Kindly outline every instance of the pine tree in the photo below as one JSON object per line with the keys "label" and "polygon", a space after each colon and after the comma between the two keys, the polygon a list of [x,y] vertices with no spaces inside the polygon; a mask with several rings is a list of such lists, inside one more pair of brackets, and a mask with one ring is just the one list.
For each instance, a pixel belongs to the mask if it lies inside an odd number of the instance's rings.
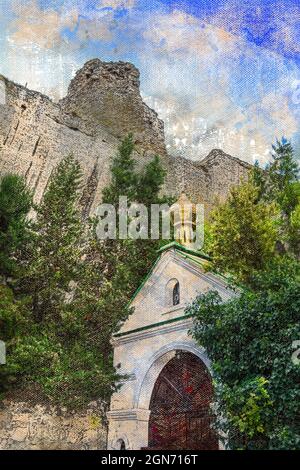
{"label": "pine tree", "polygon": [[[102,399],[103,407],[108,404],[111,394],[116,388],[118,377],[113,367],[109,342],[111,330],[105,323],[111,312],[105,309],[102,318],[98,318],[100,329],[92,332],[86,313],[87,306],[79,303],[79,299],[89,302],[89,290],[85,291],[88,275],[91,272],[103,283],[101,272],[91,270],[92,260],[84,259],[87,255],[90,241],[80,219],[78,204],[79,191],[81,184],[81,171],[78,163],[70,156],[60,163],[51,176],[48,188],[41,203],[36,206],[36,218],[31,231],[31,238],[23,252],[23,262],[25,271],[18,283],[18,295],[22,295],[23,303],[11,301],[10,293],[6,291],[6,299],[0,303],[0,322],[9,316],[11,323],[6,322],[6,334],[8,349],[7,364],[1,367],[1,378],[5,388],[18,388],[19,392],[34,387],[36,399],[40,393],[40,400],[49,399],[55,404],[67,406],[72,409],[86,407],[90,401]],[[17,318],[17,327],[14,338],[9,333],[15,326],[14,318]],[[108,344],[107,355],[102,354]],[[90,304],[94,310],[96,304]],[[93,296],[93,300],[101,301]]]}
{"label": "pine tree", "polygon": [[[5,302],[0,303],[0,322],[5,320],[9,352],[6,365],[1,368],[1,379],[5,387],[14,388],[17,384],[19,391],[34,386],[35,393],[40,393],[41,401],[46,396],[54,403],[72,408],[84,407],[92,400],[102,399],[102,411],[106,408],[119,379],[112,360],[111,336],[129,315],[128,300],[147,271],[156,255],[155,242],[142,240],[96,240],[93,230],[89,231],[81,222],[78,201],[81,184],[81,169],[70,155],[60,163],[51,176],[47,190],[40,204],[35,207],[36,215],[30,231],[30,237],[21,251],[24,270],[17,284],[20,301],[14,302],[9,291],[5,291]],[[131,200],[136,200],[140,175],[133,170],[134,166],[132,138],[128,137],[122,144],[112,167],[112,183],[105,193],[108,199],[117,204],[119,195],[126,195]],[[153,165],[142,173],[145,182],[145,193],[150,201],[151,193],[155,203],[158,199],[159,185],[153,179]],[[154,162],[154,172],[161,174],[157,158]]]}
{"label": "pine tree", "polygon": [[27,216],[32,204],[32,197],[31,193],[28,189],[23,178],[13,174],[4,175],[0,180],[0,277],[14,276],[18,267],[17,258],[18,251],[25,241],[28,234],[29,224]]}
{"label": "pine tree", "polygon": [[279,228],[278,233],[277,247],[279,253],[289,252],[297,256],[300,255],[299,239],[300,235],[299,229],[297,221],[298,207],[300,203],[300,183],[298,178],[299,174],[299,166],[294,154],[293,148],[290,142],[283,137],[282,140],[273,145],[273,158],[269,165],[264,170],[260,168],[257,161],[252,172],[253,181],[258,190],[258,200],[267,203],[275,203],[278,207],[280,211],[280,217],[278,223]]}
{"label": "pine tree", "polygon": [[[113,204],[118,211],[119,196],[127,196],[128,203],[135,202],[142,203],[147,207],[149,218],[150,214],[151,204],[170,202],[170,198],[159,196],[160,190],[163,184],[166,173],[161,164],[158,156],[155,156],[144,168],[140,173],[135,171],[135,161],[133,157],[134,146],[131,134],[124,139],[119,148],[119,152],[113,161],[111,169],[112,175],[112,180],[109,186],[103,190],[103,202]],[[123,258],[126,263],[129,267],[131,259],[132,265],[132,269],[137,268],[136,274],[132,276],[137,280],[133,283],[139,282],[140,276],[145,275],[156,257],[156,251],[160,245],[160,241],[148,239],[149,240],[116,240],[115,243],[108,241],[108,245],[112,247],[116,258],[119,264]]]}
{"label": "pine tree", "polygon": [[135,200],[136,196],[136,191],[137,177],[135,170],[136,163],[132,155],[134,148],[133,137],[130,133],[121,143],[118,149],[118,153],[114,159],[111,168],[112,179],[110,185],[103,190],[102,195],[103,202],[114,204],[117,208],[119,200],[119,196],[127,196],[129,202]]}
{"label": "pine tree", "polygon": [[254,184],[258,190],[258,201],[262,199],[264,197],[266,190],[266,173],[260,166],[258,161],[256,160],[250,175]]}
{"label": "pine tree", "polygon": [[47,190],[40,205],[36,207],[36,219],[33,227],[31,241],[28,245],[26,253],[27,271],[21,282],[21,291],[32,296],[34,317],[38,321],[42,321],[45,316],[54,319],[58,312],[60,306],[71,289],[71,281],[75,282],[78,278],[80,270],[81,248],[80,248],[83,229],[78,208],[78,200],[81,181],[81,172],[79,164],[74,161],[73,157],[69,156],[60,163],[52,174]]}
{"label": "pine tree", "polygon": [[166,172],[162,166],[159,157],[156,155],[153,160],[148,163],[137,179],[136,194],[136,200],[146,205],[149,210],[151,206],[151,204],[162,203],[167,201],[166,197],[162,200],[159,196],[159,192],[164,182],[165,175],[166,177]]}
{"label": "pine tree", "polygon": [[297,195],[295,191],[294,184],[298,181],[299,169],[298,163],[295,160],[293,148],[291,142],[284,138],[280,141],[277,140],[276,145],[272,145],[273,151],[273,160],[267,168],[267,196],[269,200],[273,200],[277,202],[286,217],[289,217],[291,213],[295,208],[298,202]]}
{"label": "pine tree", "polygon": [[300,235],[299,228],[295,222],[297,214],[297,207],[300,203],[300,184],[298,179],[299,175],[299,166],[295,158],[293,148],[290,141],[284,138],[280,141],[277,141],[273,148],[273,159],[267,169],[265,199],[268,201],[276,201],[281,211],[281,220],[279,236],[280,236],[280,245],[287,251],[299,256],[299,241]]}
{"label": "pine tree", "polygon": [[[0,340],[5,341],[7,353],[10,352],[11,344],[14,344],[18,335],[23,329],[27,321],[28,310],[25,299],[17,299],[14,291],[15,283],[22,269],[20,254],[28,239],[30,223],[27,217],[32,204],[32,194],[26,186],[25,180],[21,177],[13,174],[9,174],[0,178]],[[0,397],[9,387],[10,383],[3,365],[0,368]]]}

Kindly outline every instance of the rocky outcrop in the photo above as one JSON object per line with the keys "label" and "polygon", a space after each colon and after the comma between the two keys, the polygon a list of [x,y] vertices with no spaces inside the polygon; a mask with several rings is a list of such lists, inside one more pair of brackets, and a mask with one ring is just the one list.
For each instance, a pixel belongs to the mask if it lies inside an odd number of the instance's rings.
{"label": "rocky outcrop", "polygon": [[190,200],[196,203],[203,203],[208,212],[214,207],[217,202],[225,200],[228,195],[230,188],[239,184],[241,180],[246,178],[251,167],[249,164],[229,155],[218,149],[213,149],[208,156],[199,162],[194,162],[181,158],[177,157],[169,159],[168,164],[169,171],[167,175],[166,186],[175,196],[182,191],[185,191]]}
{"label": "rocky outcrop", "polygon": [[82,166],[84,182],[82,198],[83,214],[87,215],[95,209],[101,200],[101,191],[109,182],[111,160],[117,149],[121,139],[130,132],[133,133],[136,146],[135,157],[140,167],[150,160],[154,154],[160,154],[167,174],[164,192],[176,196],[184,189],[193,202],[204,202],[208,209],[212,207],[216,198],[224,199],[233,184],[238,184],[242,176],[246,176],[249,165],[218,150],[213,150],[202,162],[195,162],[182,158],[169,156],[165,149],[163,123],[154,111],[143,102],[139,90],[139,71],[131,64],[122,62],[106,63],[97,59],[88,62],[76,75],[70,84],[67,96],[58,103],[54,103],[46,96],[18,85],[0,75],[1,89],[5,89],[5,103],[0,105],[0,173],[15,172],[24,175],[29,185],[34,190],[36,202],[41,198],[53,169],[64,156],[72,153]]}
{"label": "rocky outcrop", "polygon": [[130,132],[134,134],[136,147],[140,149],[154,151],[165,154],[164,124],[158,117],[156,112],[148,107],[142,100],[139,89],[140,85],[138,69],[133,64],[122,62],[112,62],[106,63],[96,59],[86,63],[82,69],[78,71],[75,77],[71,82],[68,90],[68,94],[60,103],[62,109],[74,118],[79,117],[85,124],[91,134],[96,134],[99,124],[105,128],[110,133],[119,139]]}

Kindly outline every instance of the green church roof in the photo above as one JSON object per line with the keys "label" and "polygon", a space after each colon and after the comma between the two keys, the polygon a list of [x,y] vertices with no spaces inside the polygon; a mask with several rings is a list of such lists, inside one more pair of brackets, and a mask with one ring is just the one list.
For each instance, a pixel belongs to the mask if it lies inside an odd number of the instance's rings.
{"label": "green church roof", "polygon": [[158,253],[169,250],[169,249],[174,248],[175,250],[183,252],[209,261],[212,259],[207,255],[199,251],[186,247],[175,241],[173,241],[161,247],[158,251]]}

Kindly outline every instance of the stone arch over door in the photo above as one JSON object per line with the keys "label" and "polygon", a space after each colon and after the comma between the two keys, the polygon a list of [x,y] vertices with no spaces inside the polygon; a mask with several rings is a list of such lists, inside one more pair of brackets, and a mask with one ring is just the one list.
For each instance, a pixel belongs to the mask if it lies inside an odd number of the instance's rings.
{"label": "stone arch over door", "polygon": [[155,383],[164,366],[173,358],[178,350],[189,352],[193,354],[203,361],[210,372],[211,370],[211,365],[204,348],[194,346],[193,342],[173,342],[163,347],[154,354],[144,366],[138,379],[137,390],[136,388],[134,403],[134,408],[149,410],[151,396]]}

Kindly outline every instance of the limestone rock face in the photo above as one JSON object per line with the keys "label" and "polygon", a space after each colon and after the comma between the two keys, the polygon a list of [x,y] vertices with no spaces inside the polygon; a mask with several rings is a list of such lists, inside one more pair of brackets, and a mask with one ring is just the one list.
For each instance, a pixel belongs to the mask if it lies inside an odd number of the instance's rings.
{"label": "limestone rock face", "polygon": [[0,174],[15,172],[24,175],[29,185],[34,190],[36,202],[42,197],[52,171],[63,157],[71,153],[80,162],[84,175],[83,191],[81,201],[84,217],[91,213],[101,201],[101,191],[109,182],[111,161],[123,137],[130,132],[133,133],[136,146],[135,157],[139,168],[143,166],[156,154],[160,154],[163,165],[167,171],[164,192],[177,197],[183,189],[193,202],[203,202],[210,211],[216,197],[223,199],[227,196],[230,186],[238,184],[242,176],[246,176],[249,165],[219,150],[213,150],[203,161],[195,162],[179,157],[172,157],[167,154],[164,141],[164,126],[157,114],[142,101],[139,90],[139,71],[131,64],[122,62],[108,63],[96,59],[88,62],[78,72],[70,84],[67,96],[58,103],[54,103],[46,96],[16,84],[0,75],[1,96],[5,98],[0,100]]}
{"label": "limestone rock face", "polygon": [[176,195],[184,190],[190,200],[195,203],[203,203],[207,213],[215,206],[217,202],[223,201],[227,198],[230,188],[239,184],[242,179],[246,179],[251,165],[223,152],[222,150],[214,149],[202,160],[198,162],[192,162],[186,159],[177,157],[175,158],[169,158],[168,163],[169,170],[167,175],[166,186],[171,193]]}
{"label": "limestone rock face", "polygon": [[6,87],[6,105],[0,105],[0,173],[14,172],[24,175],[29,185],[34,190],[36,202],[40,199],[47,185],[48,180],[53,170],[63,157],[71,153],[78,159],[84,172],[84,190],[85,210],[88,212],[93,209],[93,203],[100,202],[101,190],[107,182],[109,174],[109,167],[111,159],[116,151],[119,141],[104,129],[100,127],[95,133],[91,133],[84,120],[72,117],[66,113],[62,107],[39,93],[28,90],[5,79]]}
{"label": "limestone rock face", "polygon": [[84,120],[91,133],[97,132],[97,126],[100,124],[116,137],[121,138],[130,132],[134,134],[136,146],[165,154],[164,124],[158,117],[156,112],[149,108],[142,100],[139,89],[140,83],[139,79],[140,75],[138,69],[130,63],[120,62],[108,63],[95,59],[86,63],[82,69],[78,71],[75,77],[71,82],[68,91],[68,95],[60,103],[63,109],[68,113]]}

